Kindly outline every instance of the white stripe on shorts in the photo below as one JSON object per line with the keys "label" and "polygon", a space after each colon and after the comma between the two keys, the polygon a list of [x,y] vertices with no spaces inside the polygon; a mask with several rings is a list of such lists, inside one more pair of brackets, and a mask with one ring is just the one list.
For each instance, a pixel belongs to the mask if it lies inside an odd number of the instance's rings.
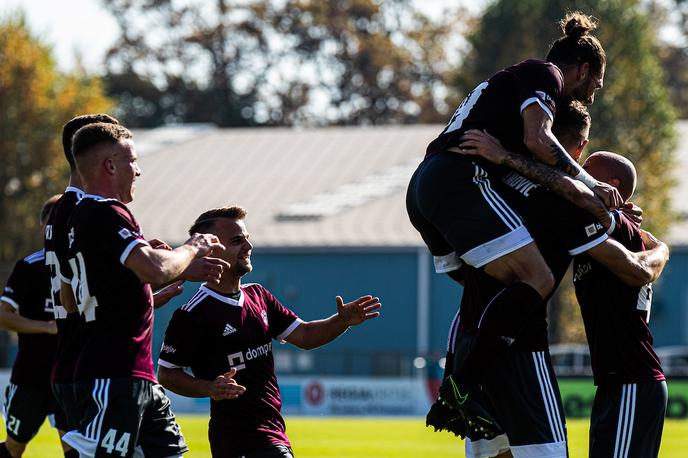
{"label": "white stripe on shorts", "polygon": [[632,435],[634,420],[635,409],[637,388],[637,384],[623,384],[622,389],[621,398],[614,453],[613,458],[627,458],[629,452]]}
{"label": "white stripe on shorts", "polygon": [[548,371],[546,366],[543,352],[533,352],[532,354],[535,366],[543,402],[547,415],[554,442],[561,442],[565,441],[565,437],[556,399],[550,380]]}
{"label": "white stripe on shorts", "polygon": [[457,311],[452,321],[449,332],[448,336],[447,345],[447,351],[453,353],[455,350],[457,334],[459,325],[460,317],[460,310]]}
{"label": "white stripe on shorts", "polygon": [[522,225],[520,218],[503,200],[492,188],[489,178],[486,172],[478,166],[474,165],[476,170],[474,175],[473,182],[477,184],[483,196],[490,206],[510,230],[513,230]]}

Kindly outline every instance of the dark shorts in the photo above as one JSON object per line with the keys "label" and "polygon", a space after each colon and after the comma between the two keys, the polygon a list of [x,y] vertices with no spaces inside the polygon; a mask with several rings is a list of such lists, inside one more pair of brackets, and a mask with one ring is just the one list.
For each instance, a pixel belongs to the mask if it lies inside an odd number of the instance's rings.
{"label": "dark shorts", "polygon": [[74,389],[75,388],[73,383],[60,383],[51,385],[53,394],[65,417],[65,428],[59,428],[64,431],[69,431],[78,428],[79,424],[79,416],[78,405]]}
{"label": "dark shorts", "polygon": [[[545,456],[552,458],[567,458],[567,438],[564,411],[558,386],[554,373],[548,351],[533,352],[506,350],[499,355],[486,373],[482,384],[483,394],[487,400],[485,404],[503,429],[506,435],[488,441],[484,439],[473,440],[469,437],[466,441],[466,454],[469,458],[487,456],[493,456],[509,448],[514,458]],[[454,346],[456,359],[464,357],[474,337],[459,333]]]}
{"label": "dark shorts", "polygon": [[[277,445],[272,445],[245,455],[241,455],[241,458],[294,458],[294,455],[292,449],[286,445],[276,444]],[[225,455],[217,455],[219,458]]]}
{"label": "dark shorts", "polygon": [[509,206],[494,188],[488,172],[471,158],[448,152],[434,155],[420,164],[410,181],[406,198],[407,211],[411,222],[418,231],[434,257],[436,272],[441,273],[457,270],[463,262],[475,267],[480,267],[522,247],[533,240],[516,211]]}
{"label": "dark shorts", "polygon": [[79,401],[80,421],[78,430],[71,431],[64,436],[63,440],[79,452],[81,457],[129,457],[142,454],[147,457],[158,458],[179,456],[188,450],[185,442],[170,406],[170,402],[161,386],[146,380],[135,378],[119,378],[117,379],[97,379],[93,381],[75,383],[75,394]]}
{"label": "dark shorts", "polygon": [[55,428],[65,431],[67,427],[65,416],[55,399],[49,387],[41,389],[10,383],[5,390],[4,416],[7,435],[19,443],[28,443],[37,433],[47,416]]}
{"label": "dark shorts", "polygon": [[667,403],[667,390],[666,381],[648,383],[599,385],[597,389],[591,415],[589,457],[594,458],[610,457],[639,458],[658,457]]}

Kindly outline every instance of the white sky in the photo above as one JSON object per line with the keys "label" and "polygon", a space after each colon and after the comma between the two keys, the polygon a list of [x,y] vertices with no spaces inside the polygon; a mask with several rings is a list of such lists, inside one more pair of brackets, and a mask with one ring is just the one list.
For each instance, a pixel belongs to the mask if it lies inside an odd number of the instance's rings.
{"label": "white sky", "polygon": [[44,42],[54,47],[58,65],[62,69],[68,69],[73,67],[76,61],[75,57],[77,53],[81,54],[83,63],[89,71],[98,71],[102,69],[102,63],[106,50],[116,39],[118,35],[118,29],[116,23],[110,14],[106,12],[99,0],[0,0],[0,19],[13,11],[23,10],[33,33],[42,38]]}

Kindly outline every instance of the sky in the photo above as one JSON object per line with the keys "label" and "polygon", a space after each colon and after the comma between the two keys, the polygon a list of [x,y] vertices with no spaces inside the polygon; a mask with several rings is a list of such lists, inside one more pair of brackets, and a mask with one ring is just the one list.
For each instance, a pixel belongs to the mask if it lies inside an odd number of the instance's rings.
{"label": "sky", "polygon": [[75,67],[77,53],[81,54],[83,64],[90,70],[98,71],[102,69],[102,62],[106,51],[118,37],[118,28],[116,23],[109,13],[101,6],[101,0],[0,0],[0,17],[4,17],[9,13],[20,9],[25,12],[28,23],[33,31],[47,43],[53,46],[59,67],[64,70]]}

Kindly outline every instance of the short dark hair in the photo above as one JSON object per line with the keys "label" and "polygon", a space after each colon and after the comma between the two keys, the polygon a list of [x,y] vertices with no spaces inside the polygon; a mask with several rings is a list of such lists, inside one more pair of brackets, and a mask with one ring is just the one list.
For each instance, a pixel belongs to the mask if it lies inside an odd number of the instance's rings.
{"label": "short dark hair", "polygon": [[72,143],[74,135],[79,129],[87,125],[95,123],[106,123],[120,125],[119,121],[115,118],[107,114],[99,113],[101,114],[88,114],[75,117],[70,120],[63,126],[62,135],[62,139],[63,151],[72,171],[76,169],[76,167],[72,153]]}
{"label": "short dark hair", "polygon": [[41,224],[45,224],[47,221],[49,216],[53,209],[55,205],[62,195],[63,194],[56,194],[49,198],[43,205],[41,209],[39,217]]}
{"label": "short dark hair", "polygon": [[74,135],[72,147],[72,153],[75,159],[79,156],[87,152],[97,145],[103,143],[108,143],[115,144],[123,140],[133,138],[132,133],[126,128],[118,124],[100,123],[93,123],[80,128]]}
{"label": "short dark hair", "polygon": [[222,218],[229,219],[242,219],[246,217],[247,211],[242,207],[234,205],[236,206],[229,206],[211,209],[201,214],[196,220],[189,230],[189,235],[196,233],[207,233],[212,227],[215,221]]}
{"label": "short dark hair", "polygon": [[598,24],[597,19],[580,12],[569,12],[559,23],[564,35],[555,41],[552,45],[546,59],[547,61],[557,63],[569,65],[578,65],[588,62],[593,72],[600,72],[602,68],[606,63],[606,54],[601,44],[597,38],[589,33],[595,30]]}
{"label": "short dark hair", "polygon": [[552,131],[557,138],[561,141],[567,139],[572,140],[583,136],[585,130],[590,128],[591,122],[591,118],[586,106],[580,102],[569,98],[565,103],[560,103],[557,108],[554,120],[552,127]]}

